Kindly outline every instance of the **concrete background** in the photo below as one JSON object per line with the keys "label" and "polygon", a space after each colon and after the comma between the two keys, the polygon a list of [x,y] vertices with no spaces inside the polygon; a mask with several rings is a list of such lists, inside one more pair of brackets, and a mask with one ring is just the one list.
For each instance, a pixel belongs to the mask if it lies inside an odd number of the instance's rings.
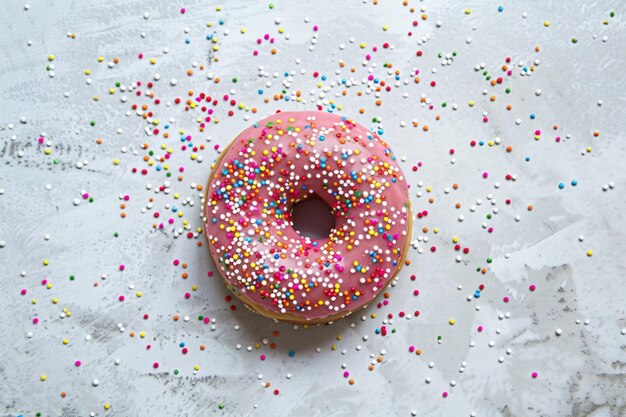
{"label": "concrete background", "polygon": [[[625,416],[626,408],[626,290],[624,276],[624,130],[626,44],[622,3],[593,1],[461,2],[339,1],[260,1],[33,1],[27,8],[23,2],[4,0],[0,17],[0,349],[0,416],[166,416],[454,416]],[[218,144],[223,148],[246,126],[278,109],[332,109],[385,133],[409,178],[414,212],[428,210],[428,216],[414,222],[414,244],[408,256],[412,262],[389,291],[388,305],[369,309],[329,326],[304,329],[254,316],[238,302],[224,300],[228,293],[216,275],[200,236],[187,238],[184,219],[193,233],[200,225],[201,197],[192,184],[205,184]],[[129,107],[149,101],[114,86],[152,80],[161,75],[153,90],[163,101],[154,111],[162,129],[170,124],[170,139],[146,135],[147,122]],[[203,133],[198,131],[197,115],[171,102],[190,90],[221,98],[225,93],[243,104],[243,110],[220,103]],[[144,141],[159,156],[170,146],[172,179],[144,162]],[[180,148],[180,128],[205,146],[200,163]],[[377,98],[368,74],[392,86]],[[492,88],[482,71],[505,80]],[[172,217],[175,222],[158,231],[151,225]],[[275,38],[274,44],[255,42],[266,33]],[[455,235],[469,254],[453,250]],[[511,77],[500,69],[510,56]],[[284,89],[290,101],[272,99]],[[486,285],[478,300],[472,296],[480,284]],[[347,89],[340,81],[352,77],[355,84]],[[413,82],[413,69],[419,69],[420,84]],[[132,168],[149,170],[146,176],[132,173]],[[176,179],[180,165],[185,167],[182,182]],[[409,352],[409,345],[422,350],[421,356]],[[386,324],[387,337],[375,332]],[[534,64],[532,75],[520,75]],[[470,140],[485,141],[471,148]]]}

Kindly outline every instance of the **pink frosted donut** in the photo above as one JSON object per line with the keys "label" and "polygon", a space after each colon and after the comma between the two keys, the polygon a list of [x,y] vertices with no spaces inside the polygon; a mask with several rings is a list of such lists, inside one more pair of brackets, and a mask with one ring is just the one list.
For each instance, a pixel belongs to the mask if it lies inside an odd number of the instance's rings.
{"label": "pink frosted donut", "polygon": [[[206,190],[205,207],[205,229],[211,255],[227,285],[249,308],[267,317],[298,323],[318,324],[334,321],[370,303],[396,275],[404,263],[411,232],[411,210],[407,183],[391,149],[377,134],[349,119],[329,113],[304,111],[277,113],[262,120],[242,132],[219,157],[215,164]],[[294,205],[315,195],[329,206],[335,218],[335,225],[327,238],[318,240],[302,236],[293,228],[292,209]]]}

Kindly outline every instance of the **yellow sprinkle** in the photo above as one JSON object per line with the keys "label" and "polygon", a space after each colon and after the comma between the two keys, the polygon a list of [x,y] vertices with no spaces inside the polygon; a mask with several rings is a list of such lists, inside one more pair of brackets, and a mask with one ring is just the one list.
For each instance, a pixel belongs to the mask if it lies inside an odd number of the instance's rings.
{"label": "yellow sprinkle", "polygon": [[455,320],[454,319],[450,319],[449,322],[450,325],[454,325],[455,324]]}
{"label": "yellow sprinkle", "polygon": [[44,380],[45,382],[47,378],[46,375],[42,375],[41,374],[40,379],[43,383]]}
{"label": "yellow sprinkle", "polygon": [[590,257],[593,255],[593,251],[592,250],[588,250],[587,252],[587,256]]}

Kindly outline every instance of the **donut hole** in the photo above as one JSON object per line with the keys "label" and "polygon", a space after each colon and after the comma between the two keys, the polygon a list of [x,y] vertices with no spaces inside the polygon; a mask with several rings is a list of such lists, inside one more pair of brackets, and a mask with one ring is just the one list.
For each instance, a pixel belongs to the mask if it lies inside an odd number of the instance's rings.
{"label": "donut hole", "polygon": [[297,203],[292,207],[292,217],[293,227],[301,236],[316,240],[327,239],[335,225],[335,217],[329,205],[319,197],[316,194],[304,200]]}

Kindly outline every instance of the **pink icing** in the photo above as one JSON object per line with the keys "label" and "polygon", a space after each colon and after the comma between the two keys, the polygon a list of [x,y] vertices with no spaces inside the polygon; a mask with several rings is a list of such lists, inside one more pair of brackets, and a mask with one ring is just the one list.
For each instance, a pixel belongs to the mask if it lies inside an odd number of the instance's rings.
{"label": "pink icing", "polygon": [[[242,132],[225,152],[215,168],[206,193],[205,226],[211,254],[220,272],[233,291],[274,313],[290,314],[307,319],[319,319],[342,312],[348,313],[368,304],[393,277],[401,265],[403,251],[409,235],[410,211],[407,183],[390,148],[377,134],[350,120],[334,114],[319,112],[282,112],[268,117]],[[316,240],[301,236],[292,226],[291,209],[295,203],[310,197],[314,193],[329,205],[335,216],[335,225],[327,239]]]}

